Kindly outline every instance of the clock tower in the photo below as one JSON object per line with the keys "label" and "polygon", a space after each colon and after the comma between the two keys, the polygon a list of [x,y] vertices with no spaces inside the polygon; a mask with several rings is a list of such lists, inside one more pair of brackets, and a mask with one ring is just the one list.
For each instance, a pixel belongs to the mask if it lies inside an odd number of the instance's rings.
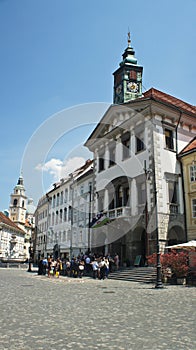
{"label": "clock tower", "polygon": [[114,85],[113,104],[119,104],[124,103],[142,96],[142,77],[143,67],[138,65],[134,50],[131,46],[130,33],[128,33],[128,46],[125,50],[122,56],[123,58],[122,62],[118,65],[121,66],[113,73],[114,77]]}

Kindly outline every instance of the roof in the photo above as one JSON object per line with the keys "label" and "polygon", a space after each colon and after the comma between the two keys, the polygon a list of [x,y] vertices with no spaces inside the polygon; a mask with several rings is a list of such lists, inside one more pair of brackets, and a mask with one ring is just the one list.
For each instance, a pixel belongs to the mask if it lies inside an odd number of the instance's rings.
{"label": "roof", "polygon": [[77,177],[81,175],[82,175],[88,171],[89,171],[89,168],[93,167],[93,160],[88,159],[83,166],[82,166],[74,171],[73,171],[72,175]]}
{"label": "roof", "polygon": [[181,157],[185,155],[185,154],[192,153],[194,151],[196,151],[196,135],[181,151],[179,154],[180,157],[181,155]]}
{"label": "roof", "polygon": [[134,106],[136,104],[137,106],[139,102],[150,100],[160,103],[164,104],[172,108],[174,108],[180,111],[185,113],[190,114],[195,117],[196,117],[196,107],[177,98],[154,88],[150,88],[150,89],[143,93],[143,96],[126,102],[121,104],[115,104],[111,105],[105,113],[100,121],[90,135],[84,145],[88,147],[88,142],[91,140],[102,123],[105,124],[104,121],[105,116],[114,108],[118,107],[119,108]]}
{"label": "roof", "polygon": [[1,212],[0,213],[0,225],[3,224],[4,224],[13,228],[18,231],[20,231],[20,232],[25,234],[25,232],[21,229],[9,218]]}
{"label": "roof", "polygon": [[163,92],[154,88],[147,90],[143,95],[144,98],[150,98],[155,100],[161,102],[174,106],[181,110],[194,114],[196,114],[196,106],[194,106],[179,99]]}

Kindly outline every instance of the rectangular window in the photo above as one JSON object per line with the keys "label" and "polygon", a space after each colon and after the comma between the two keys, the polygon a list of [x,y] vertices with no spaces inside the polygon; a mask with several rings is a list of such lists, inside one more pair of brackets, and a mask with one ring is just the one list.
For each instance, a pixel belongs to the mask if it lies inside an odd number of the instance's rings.
{"label": "rectangular window", "polygon": [[57,210],[56,213],[56,222],[54,223],[58,224],[58,214],[59,214]]}
{"label": "rectangular window", "polygon": [[192,217],[195,218],[196,218],[196,199],[193,199],[192,202]]}
{"label": "rectangular window", "polygon": [[68,216],[68,220],[71,221],[72,221],[73,217],[72,207],[70,206],[69,205]]}
{"label": "rectangular window", "polygon": [[64,202],[67,203],[68,197],[68,189],[65,189],[65,193]]}
{"label": "rectangular window", "polygon": [[146,188],[145,183],[139,183],[138,186],[138,203],[139,205],[147,203],[146,202]]}
{"label": "rectangular window", "polygon": [[166,129],[164,130],[165,142],[166,148],[170,150],[174,150],[173,134],[173,131],[170,129]]}
{"label": "rectangular window", "polygon": [[191,182],[195,182],[196,180],[196,165],[191,165],[190,168],[190,180]]}
{"label": "rectangular window", "polygon": [[99,169],[98,167],[99,171],[99,172],[103,171],[105,167],[105,166],[104,162],[105,164],[104,159],[104,154],[101,154],[99,157],[99,161],[98,159],[99,165]]}
{"label": "rectangular window", "polygon": [[77,209],[73,209],[73,222],[76,223],[77,221],[78,213]]}
{"label": "rectangular window", "polygon": [[137,153],[143,151],[145,149],[144,144],[144,133],[141,133],[137,135],[136,138],[136,151]]}
{"label": "rectangular window", "polygon": [[113,166],[114,164],[115,166],[115,145],[110,145],[109,148],[109,167]]}
{"label": "rectangular window", "polygon": [[176,204],[177,204],[177,183],[175,182],[170,182],[168,183],[169,193],[169,203]]}
{"label": "rectangular window", "polygon": [[67,208],[64,208],[64,221],[67,221]]}
{"label": "rectangular window", "polygon": [[124,135],[123,135],[121,140],[123,148],[123,160],[128,158],[130,155],[130,134],[129,132],[127,133]]}
{"label": "rectangular window", "polygon": [[172,182],[168,182],[169,198],[169,204],[170,212],[171,214],[175,214],[178,213],[178,195],[177,186],[177,182],[171,181]]}

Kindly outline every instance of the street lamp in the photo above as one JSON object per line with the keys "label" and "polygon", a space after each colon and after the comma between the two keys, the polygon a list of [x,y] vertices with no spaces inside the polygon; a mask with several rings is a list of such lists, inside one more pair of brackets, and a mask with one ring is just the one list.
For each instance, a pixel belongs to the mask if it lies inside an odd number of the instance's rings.
{"label": "street lamp", "polygon": [[29,248],[29,259],[28,260],[29,266],[27,271],[30,272],[32,272],[31,263],[33,251],[33,249],[31,245],[31,237],[29,240],[29,245],[30,243]]}
{"label": "street lamp", "polygon": [[[163,288],[162,279],[161,265],[160,256],[159,236],[158,223],[158,217],[157,198],[156,180],[155,173],[155,168],[153,172],[152,169],[147,169],[146,166],[146,159],[144,162],[144,169],[146,177],[146,188],[147,186],[147,181],[152,173],[154,174],[154,200],[155,218],[155,222],[156,242],[156,259],[157,257],[156,266],[156,281],[155,288],[159,289],[162,288]],[[146,227],[147,247],[148,250],[148,235],[147,231],[148,221],[148,215],[147,202],[146,204]],[[147,200],[147,195],[146,197],[146,202]]]}
{"label": "street lamp", "polygon": [[157,196],[156,181],[154,176],[154,187],[155,205],[155,221],[156,239],[156,253],[157,257],[156,270],[157,270],[156,277],[156,281],[155,288],[159,289],[163,288],[162,279],[161,264],[160,259],[160,255],[159,238],[158,222],[158,218],[157,201]]}
{"label": "street lamp", "polygon": [[72,238],[73,234],[73,213],[74,197],[74,191],[73,193],[74,189],[73,187],[74,183],[74,179],[73,174],[70,174],[70,175],[72,182],[70,185],[71,195],[71,209],[70,207],[71,213],[71,222],[70,239],[70,260],[72,259],[73,251],[73,246],[72,248],[73,241],[72,243],[73,237]]}
{"label": "street lamp", "polygon": [[89,183],[89,211],[88,226],[88,254],[90,254],[90,236],[91,220],[91,208],[92,192],[92,185],[93,184]]}

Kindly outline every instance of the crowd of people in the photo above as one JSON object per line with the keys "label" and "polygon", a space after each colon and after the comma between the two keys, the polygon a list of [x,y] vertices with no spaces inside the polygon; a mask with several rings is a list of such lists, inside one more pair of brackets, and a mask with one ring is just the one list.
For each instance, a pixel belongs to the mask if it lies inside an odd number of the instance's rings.
{"label": "crowd of people", "polygon": [[38,266],[38,275],[47,275],[49,278],[56,277],[58,278],[61,275],[69,277],[77,278],[81,278],[84,276],[88,276],[93,278],[102,280],[108,277],[109,273],[115,270],[119,270],[119,257],[117,253],[113,257],[108,254],[106,256],[93,254],[82,254],[75,257],[74,256],[70,259],[65,259],[61,260],[60,258],[54,259],[51,255],[47,258],[40,259]]}

